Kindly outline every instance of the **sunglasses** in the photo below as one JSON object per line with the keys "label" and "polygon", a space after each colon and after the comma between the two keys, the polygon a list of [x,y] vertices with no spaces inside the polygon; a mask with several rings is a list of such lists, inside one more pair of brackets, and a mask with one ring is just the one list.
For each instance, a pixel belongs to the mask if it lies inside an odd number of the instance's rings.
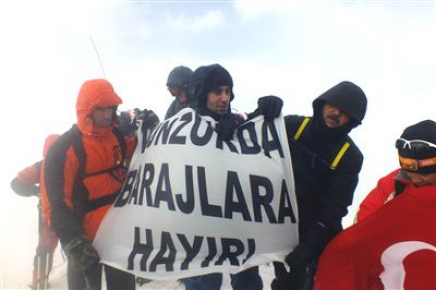
{"label": "sunglasses", "polygon": [[436,148],[436,145],[430,142],[423,140],[417,139],[411,140],[407,140],[403,138],[399,138],[396,142],[396,148],[400,149],[404,149],[408,148],[413,151],[420,152],[427,150],[430,148]]}

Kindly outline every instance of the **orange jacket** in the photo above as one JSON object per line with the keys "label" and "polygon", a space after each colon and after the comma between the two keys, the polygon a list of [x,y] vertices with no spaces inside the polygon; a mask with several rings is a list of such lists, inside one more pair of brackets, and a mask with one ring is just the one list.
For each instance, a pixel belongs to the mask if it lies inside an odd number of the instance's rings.
{"label": "orange jacket", "polygon": [[[122,186],[125,178],[125,169],[115,166],[123,162],[120,142],[113,131],[116,123],[116,112],[114,112],[114,125],[107,128],[94,126],[91,114],[97,107],[107,108],[120,105],[122,100],[115,92],[111,84],[102,78],[85,82],[80,90],[76,104],[77,120],[77,127],[80,132],[81,143],[85,152],[85,164],[81,163],[73,147],[73,141],[70,132],[65,132],[50,150],[45,161],[43,173],[43,181],[41,188],[44,215],[49,216],[51,227],[59,237],[63,246],[73,238],[80,235],[86,235],[89,240],[93,240],[99,225],[113,201],[110,197],[118,193]],[[126,146],[125,158],[130,161],[136,144],[135,137],[123,136]],[[80,170],[83,165],[85,170]]]}

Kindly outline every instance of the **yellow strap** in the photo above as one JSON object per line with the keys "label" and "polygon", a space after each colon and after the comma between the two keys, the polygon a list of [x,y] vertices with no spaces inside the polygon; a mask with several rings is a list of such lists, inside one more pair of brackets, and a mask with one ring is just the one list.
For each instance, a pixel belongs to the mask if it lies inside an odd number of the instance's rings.
{"label": "yellow strap", "polygon": [[308,118],[307,116],[303,121],[293,138],[295,141],[299,139],[304,129],[310,120],[309,116]]}
{"label": "yellow strap", "polygon": [[340,150],[338,154],[333,161],[330,167],[330,169],[334,170],[347,150],[350,146],[350,143],[348,142],[346,142],[342,147]]}

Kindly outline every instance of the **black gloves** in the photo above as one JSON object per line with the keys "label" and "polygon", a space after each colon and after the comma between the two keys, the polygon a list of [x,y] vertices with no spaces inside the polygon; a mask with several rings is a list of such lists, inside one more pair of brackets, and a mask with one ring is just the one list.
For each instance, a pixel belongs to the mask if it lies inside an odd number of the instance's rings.
{"label": "black gloves", "polygon": [[276,278],[272,280],[271,285],[271,290],[283,290],[294,289],[290,287],[293,283],[293,278],[294,278],[291,274],[286,271],[285,267],[282,263],[276,262],[272,263],[274,264],[275,276]]}
{"label": "black gloves", "polygon": [[136,131],[137,127],[136,120],[132,118],[129,112],[125,111],[123,111],[122,113],[121,111],[119,118],[118,117],[119,123],[119,128],[123,134],[128,135],[132,134]]}
{"label": "black gloves", "polygon": [[222,140],[227,141],[228,141],[232,138],[234,130],[238,128],[243,121],[241,118],[236,115],[232,114],[225,114],[227,115],[223,115],[217,124],[215,130]]}
{"label": "black gloves", "polygon": [[314,284],[314,278],[316,270],[316,266],[315,262],[313,262],[300,269],[294,270],[287,272],[285,267],[282,263],[274,262],[275,274],[276,278],[272,280],[271,285],[271,290],[287,290],[291,289],[306,290],[313,290]]}
{"label": "black gloves", "polygon": [[277,118],[280,114],[283,106],[283,102],[281,98],[274,96],[270,95],[272,96],[265,96],[258,99],[258,107],[256,110],[259,114],[263,114],[266,121],[271,121],[275,118]]}
{"label": "black gloves", "polygon": [[73,238],[67,245],[66,244],[63,248],[66,253],[69,262],[72,269],[76,271],[81,271],[86,269],[93,265],[98,263],[100,259],[98,254],[96,250],[88,240],[83,236]]}
{"label": "black gloves", "polygon": [[129,113],[124,111],[120,113],[119,120],[120,123],[119,128],[123,134],[128,135],[134,133],[138,127],[137,122],[139,120],[143,120],[141,130],[144,134],[148,129],[152,129],[159,123],[159,119],[157,115],[151,110],[144,109],[143,111],[139,110],[140,109],[135,108],[133,112],[135,117],[132,119]]}
{"label": "black gloves", "polygon": [[308,289],[313,289],[313,279],[316,267],[316,261],[315,263],[316,256],[309,246],[305,245],[304,243],[300,243],[285,259],[290,268],[289,273],[283,264],[278,262],[274,262],[275,274],[276,278],[271,283],[271,289],[276,290],[299,289],[303,290]]}
{"label": "black gloves", "polygon": [[146,134],[148,129],[152,130],[159,122],[159,119],[157,115],[151,110],[144,109],[141,113],[137,115],[138,120],[143,120],[141,130],[143,134]]}
{"label": "black gloves", "polygon": [[305,267],[315,260],[317,256],[316,254],[310,247],[303,243],[300,243],[293,251],[286,256],[285,260],[288,265],[289,265],[291,273],[294,270],[300,269]]}
{"label": "black gloves", "polygon": [[17,178],[14,178],[11,182],[10,186],[14,191],[18,195],[27,197],[32,196],[38,196],[40,191],[38,186],[37,186],[33,184],[29,184]]}

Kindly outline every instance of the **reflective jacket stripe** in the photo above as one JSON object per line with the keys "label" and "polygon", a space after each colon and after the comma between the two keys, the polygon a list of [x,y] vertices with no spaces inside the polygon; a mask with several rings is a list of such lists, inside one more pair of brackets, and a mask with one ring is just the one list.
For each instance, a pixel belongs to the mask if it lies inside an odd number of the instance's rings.
{"label": "reflective jacket stripe", "polygon": [[330,167],[330,169],[335,170],[339,162],[347,150],[350,146],[350,143],[348,142],[346,142],[342,147],[337,155],[333,161]]}
{"label": "reflective jacket stripe", "polygon": [[294,140],[298,140],[300,137],[305,128],[310,120],[309,116],[308,118],[307,116],[303,121],[299,128],[295,134],[293,138]]}

